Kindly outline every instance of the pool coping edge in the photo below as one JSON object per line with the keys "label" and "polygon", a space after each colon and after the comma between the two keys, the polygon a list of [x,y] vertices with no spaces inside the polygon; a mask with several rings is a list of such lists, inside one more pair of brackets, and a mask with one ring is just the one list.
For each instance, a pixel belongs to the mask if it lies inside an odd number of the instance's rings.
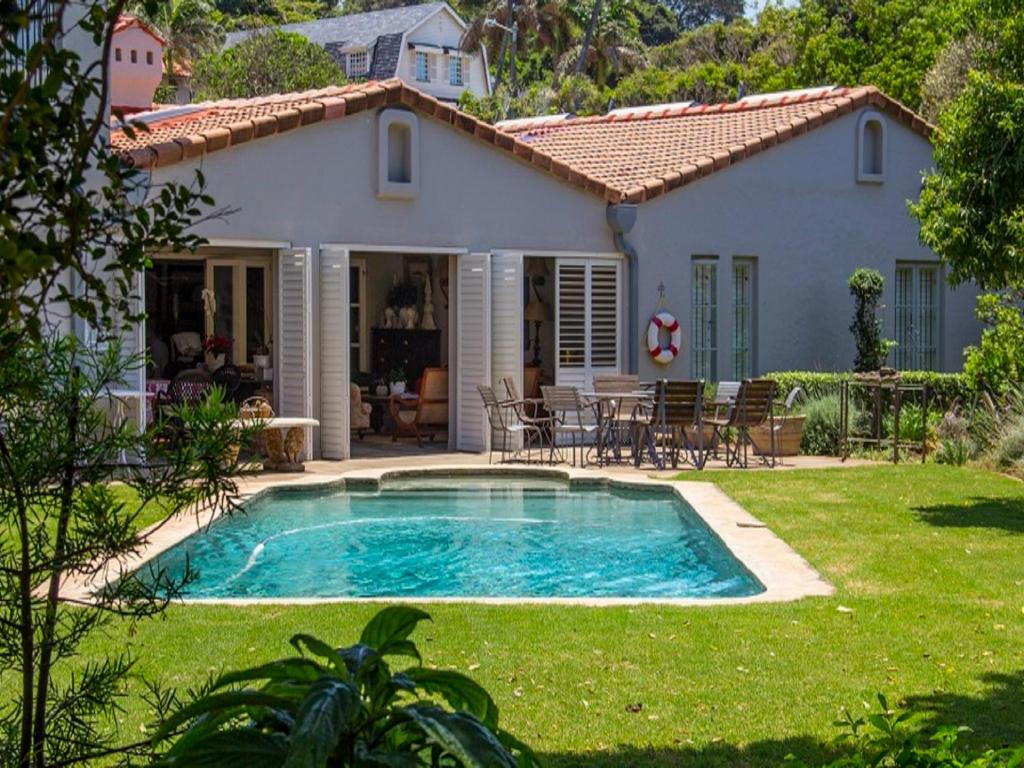
{"label": "pool coping edge", "polygon": [[[835,589],[801,555],[711,481],[684,481],[643,477],[616,477],[591,469],[493,465],[485,467],[470,464],[429,467],[355,469],[328,475],[287,476],[263,475],[239,479],[240,503],[246,504],[273,493],[342,490],[346,488],[378,488],[391,480],[421,477],[511,477],[561,479],[572,488],[589,486],[644,489],[667,488],[688,504],[734,558],[762,584],[765,590],[753,596],[672,598],[666,597],[382,597],[190,598],[179,601],[187,605],[302,605],[344,603],[456,603],[506,605],[569,605],[597,607],[655,605],[686,607],[788,602],[808,597],[834,595]],[[93,577],[70,576],[61,585],[61,598],[89,603],[102,587],[135,570],[219,518],[225,510],[217,509],[200,516],[182,513],[169,520],[155,523],[142,532],[143,547],[131,556],[111,560],[95,569]]]}

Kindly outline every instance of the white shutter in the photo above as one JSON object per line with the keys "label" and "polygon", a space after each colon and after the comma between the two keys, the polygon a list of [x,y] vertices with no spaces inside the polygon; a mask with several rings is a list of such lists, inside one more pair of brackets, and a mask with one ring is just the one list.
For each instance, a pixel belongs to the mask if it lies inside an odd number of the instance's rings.
{"label": "white shutter", "polygon": [[618,373],[620,360],[619,348],[621,335],[619,325],[620,314],[619,309],[619,261],[589,261],[587,318],[588,322],[587,337],[590,345],[589,356],[590,375],[605,373]]}
{"label": "white shutter", "polygon": [[558,384],[578,387],[585,390],[592,390],[594,374],[619,372],[621,335],[619,326],[620,266],[618,261],[587,259],[559,259],[556,264],[556,380]]}
{"label": "white shutter", "polygon": [[471,79],[471,73],[476,59],[474,56],[464,55],[462,58],[462,71],[463,87],[467,89],[470,85]]}
{"label": "white shutter", "polygon": [[[296,249],[280,251],[278,266],[279,309],[277,318],[278,326],[274,344],[276,356],[274,385],[277,392],[278,415],[285,417],[312,417],[311,336],[311,249]],[[306,456],[311,454],[311,430],[307,430]]]}
{"label": "white shutter", "polygon": [[586,262],[581,260],[560,260],[556,261],[556,381],[559,385],[574,386],[583,389],[591,389],[587,373],[586,304]]}
{"label": "white shutter", "polygon": [[488,254],[469,254],[458,256],[456,289],[457,381],[455,391],[457,414],[457,433],[456,446],[458,450],[480,452],[487,450],[489,443],[488,422],[477,386],[491,383],[490,340],[490,266]]}
{"label": "white shutter", "polygon": [[345,249],[329,248],[320,251],[320,420],[321,455],[326,459],[345,459],[350,457],[350,326],[349,250]]}
{"label": "white shutter", "polygon": [[523,379],[524,275],[523,254],[515,252],[501,252],[491,255],[491,381],[500,400],[506,395],[501,379],[509,375],[515,379],[518,393],[523,396]]}
{"label": "white shutter", "polygon": [[437,82],[441,79],[438,74],[438,68],[441,57],[440,55],[427,53],[429,80],[431,82]]}

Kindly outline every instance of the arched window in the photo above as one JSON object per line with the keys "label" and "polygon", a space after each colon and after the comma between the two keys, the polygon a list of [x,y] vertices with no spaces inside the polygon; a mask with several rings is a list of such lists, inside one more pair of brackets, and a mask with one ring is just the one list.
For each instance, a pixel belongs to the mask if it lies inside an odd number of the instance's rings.
{"label": "arched window", "polygon": [[418,121],[415,114],[405,109],[387,109],[380,112],[378,120],[378,197],[385,198],[409,199],[417,196],[419,184]]}
{"label": "arched window", "polygon": [[886,132],[885,123],[882,115],[876,112],[867,112],[862,115],[858,124],[857,181],[879,183],[884,182],[885,172],[886,144]]}

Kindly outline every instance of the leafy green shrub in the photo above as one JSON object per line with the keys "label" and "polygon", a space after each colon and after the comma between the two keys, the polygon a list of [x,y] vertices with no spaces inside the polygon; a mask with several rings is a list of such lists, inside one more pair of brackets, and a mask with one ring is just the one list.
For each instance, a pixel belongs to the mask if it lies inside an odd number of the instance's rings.
{"label": "leafy green shrub", "polygon": [[[1024,757],[1024,746],[979,752],[968,750],[959,739],[970,728],[945,726],[940,728],[933,734],[909,730],[906,725],[912,713],[891,708],[883,695],[877,694],[880,710],[868,712],[865,716],[856,716],[844,709],[842,719],[835,724],[843,730],[837,741],[848,749],[850,753],[820,768],[985,768],[1009,768],[1020,765]],[[790,758],[786,763],[793,768],[810,768],[806,764]]]}
{"label": "leafy green shrub", "polygon": [[980,345],[968,347],[965,351],[964,373],[977,388],[984,387],[1000,393],[1007,391],[1010,385],[1024,379],[1024,297],[1006,293],[988,294],[977,297],[976,316],[988,326],[983,330]]}
{"label": "leafy green shrub", "polygon": [[[936,437],[937,426],[941,423],[942,416],[941,412],[929,409],[926,419],[924,409],[916,403],[906,403],[900,409],[899,440],[911,442],[920,442],[927,437],[928,442],[933,442]],[[885,437],[892,437],[895,430],[895,420],[891,411],[884,414],[882,430]]]}
{"label": "leafy green shrub", "polygon": [[974,444],[967,438],[947,438],[942,441],[935,455],[935,461],[940,464],[955,466],[963,466],[974,457],[975,451]]}
{"label": "leafy green shrub", "polygon": [[[338,768],[353,766],[464,766],[468,768],[514,768],[538,765],[529,749],[498,727],[498,709],[490,695],[474,681],[456,672],[422,667],[420,653],[409,636],[429,614],[411,607],[394,606],[383,609],[365,626],[357,645],[337,649],[309,635],[295,635],[290,642],[302,654],[222,676],[204,694],[163,721],[153,739],[157,748],[171,742],[160,764],[170,766],[236,766]],[[385,659],[406,656],[418,664],[394,673]]]}
{"label": "leafy green shrub", "polygon": [[801,452],[810,455],[838,455],[840,451],[840,398],[833,394],[809,400],[804,408],[805,418],[801,440]]}
{"label": "leafy green shrub", "polygon": [[992,451],[991,457],[995,465],[1001,469],[1024,468],[1024,418],[1016,417],[1005,420]]}
{"label": "leafy green shrub", "polygon": [[[972,385],[971,381],[963,374],[913,370],[901,372],[901,381],[908,384],[928,384],[930,402],[937,407],[949,409],[959,402],[964,404],[973,403],[979,393]],[[829,395],[839,395],[842,381],[852,378],[850,373],[842,372],[782,371],[765,374],[765,377],[773,379],[777,382],[780,396],[784,396],[795,386],[801,387],[809,398],[817,398]]]}

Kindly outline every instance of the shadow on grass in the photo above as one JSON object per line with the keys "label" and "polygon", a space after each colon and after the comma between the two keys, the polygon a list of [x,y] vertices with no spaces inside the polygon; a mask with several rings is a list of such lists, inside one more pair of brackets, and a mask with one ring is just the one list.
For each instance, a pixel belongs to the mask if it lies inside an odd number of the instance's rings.
{"label": "shadow on grass", "polygon": [[933,729],[941,725],[966,725],[972,729],[971,741],[986,747],[998,747],[1024,743],[1024,670],[1010,673],[989,673],[980,678],[988,686],[982,695],[976,697],[949,692],[942,692],[907,698],[907,707],[925,716],[920,725],[926,729]]}
{"label": "shadow on grass", "polygon": [[958,504],[937,505],[924,507],[917,507],[913,509],[921,521],[941,527],[988,528],[1003,530],[1016,533],[1024,533],[1024,495],[1017,498],[969,498]]}
{"label": "shadow on grass", "polygon": [[782,768],[789,753],[810,765],[819,765],[835,759],[839,754],[832,745],[810,737],[794,737],[786,739],[761,741],[741,746],[721,742],[698,747],[682,745],[672,748],[647,748],[623,745],[604,751],[584,752],[575,754],[547,753],[539,755],[542,764],[547,768],[583,767],[596,768]]}

